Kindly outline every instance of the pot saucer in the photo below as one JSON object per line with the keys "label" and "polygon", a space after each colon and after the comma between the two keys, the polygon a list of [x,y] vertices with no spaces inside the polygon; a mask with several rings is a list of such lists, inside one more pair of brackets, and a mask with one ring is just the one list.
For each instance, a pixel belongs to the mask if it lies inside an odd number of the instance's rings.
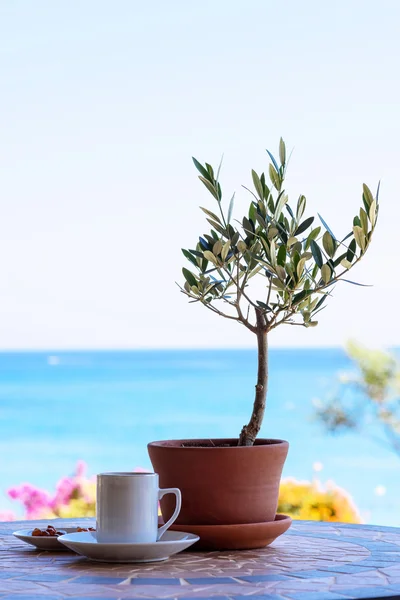
{"label": "pot saucer", "polygon": [[194,534],[183,532],[177,532],[168,530],[163,535],[159,541],[152,543],[101,543],[96,541],[96,532],[83,532],[64,535],[58,538],[59,541],[70,549],[83,556],[91,560],[96,561],[114,563],[136,563],[155,562],[167,560],[171,556],[189,547],[199,540],[198,536]]}
{"label": "pot saucer", "polygon": [[195,544],[192,550],[238,550],[262,548],[269,545],[278,537],[287,531],[292,523],[292,519],[288,515],[277,514],[274,521],[269,522],[245,524],[221,525],[178,525],[174,523],[169,530],[189,532],[200,537],[200,541]]}

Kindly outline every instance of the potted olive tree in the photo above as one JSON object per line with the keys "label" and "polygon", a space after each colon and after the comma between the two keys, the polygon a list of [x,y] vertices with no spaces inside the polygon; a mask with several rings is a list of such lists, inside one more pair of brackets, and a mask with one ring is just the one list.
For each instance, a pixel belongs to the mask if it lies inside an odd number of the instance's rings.
{"label": "potted olive tree", "polygon": [[[275,518],[281,474],[289,444],[283,440],[258,439],[266,405],[268,374],[268,339],[271,332],[282,325],[314,327],[318,324],[317,316],[325,307],[335,284],[340,281],[349,282],[346,275],[361,260],[368,248],[377,222],[379,186],[375,198],[367,185],[363,184],[362,207],[343,237],[332,232],[321,216],[305,216],[306,198],[302,194],[294,204],[290,204],[284,186],[287,164],[285,144],[281,138],[279,146],[279,161],[267,150],[270,161],[268,171],[269,183],[265,174],[252,171],[253,188],[248,213],[239,221],[233,220],[234,195],[224,210],[218,171],[193,159],[201,181],[213,198],[215,207],[201,208],[211,229],[200,237],[192,249],[181,250],[189,263],[183,270],[184,283],[180,290],[193,302],[201,304],[216,315],[234,321],[255,336],[258,350],[258,367],[252,413],[235,439],[175,440],[149,443],[149,453],[155,471],[159,473],[162,487],[180,487],[184,503],[177,523],[189,529],[194,526],[220,526],[271,523]],[[170,497],[166,496],[162,503],[163,516],[168,518],[173,509]]]}

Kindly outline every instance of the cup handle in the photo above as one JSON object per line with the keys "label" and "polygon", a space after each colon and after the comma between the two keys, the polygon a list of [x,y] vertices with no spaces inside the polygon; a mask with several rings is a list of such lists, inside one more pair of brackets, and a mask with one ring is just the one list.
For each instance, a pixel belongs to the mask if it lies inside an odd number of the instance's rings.
{"label": "cup handle", "polygon": [[157,540],[158,541],[164,533],[174,522],[177,518],[181,509],[181,491],[177,488],[168,488],[164,489],[159,489],[159,501],[165,495],[169,493],[173,493],[176,498],[176,505],[175,510],[172,516],[163,526],[158,529]]}

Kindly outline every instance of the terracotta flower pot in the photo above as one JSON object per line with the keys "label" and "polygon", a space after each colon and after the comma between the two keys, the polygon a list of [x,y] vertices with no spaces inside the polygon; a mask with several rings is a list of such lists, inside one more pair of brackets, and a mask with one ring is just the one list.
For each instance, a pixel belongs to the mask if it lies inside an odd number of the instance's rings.
{"label": "terracotta flower pot", "polygon": [[[176,440],[158,441],[148,444],[148,450],[154,470],[159,474],[160,488],[178,487],[182,493],[182,508],[176,525],[220,525],[274,522],[278,501],[279,486],[283,467],[288,451],[288,442],[279,440],[258,439],[253,447],[238,447],[236,439],[217,439],[215,440]],[[174,500],[169,494],[161,500],[161,508],[164,520],[169,519],[174,509]]]}

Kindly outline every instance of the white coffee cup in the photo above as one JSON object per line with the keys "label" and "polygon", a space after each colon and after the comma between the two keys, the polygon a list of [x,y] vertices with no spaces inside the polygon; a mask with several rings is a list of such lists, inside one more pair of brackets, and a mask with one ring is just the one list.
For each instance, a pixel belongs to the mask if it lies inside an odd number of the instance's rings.
{"label": "white coffee cup", "polygon": [[[181,492],[178,488],[159,489],[159,481],[158,474],[152,473],[115,472],[97,474],[96,527],[96,540],[101,543],[150,543],[158,541],[163,534],[178,517],[181,507]],[[172,492],[176,497],[176,508],[170,520],[158,529],[158,502],[164,495]]]}

